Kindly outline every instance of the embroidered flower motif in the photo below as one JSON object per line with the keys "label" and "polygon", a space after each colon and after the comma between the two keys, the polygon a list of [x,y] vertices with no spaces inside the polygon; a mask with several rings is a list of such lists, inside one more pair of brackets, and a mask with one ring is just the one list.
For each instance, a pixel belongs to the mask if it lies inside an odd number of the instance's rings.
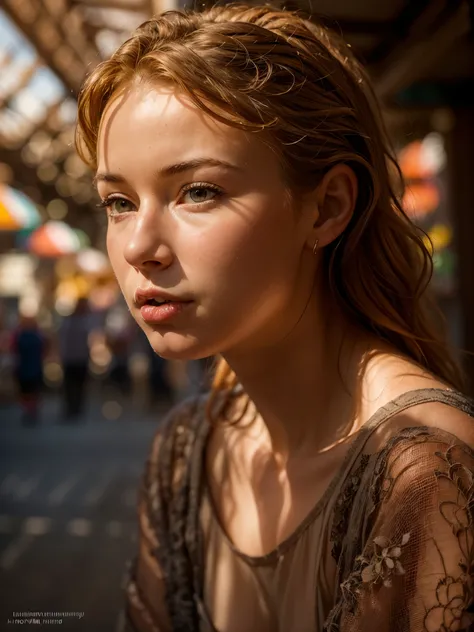
{"label": "embroidered flower motif", "polygon": [[406,545],[410,538],[410,534],[405,532],[399,545],[393,545],[388,538],[381,536],[376,537],[373,541],[374,545],[374,554],[370,560],[362,556],[358,559],[365,565],[361,572],[361,578],[363,583],[371,583],[376,585],[381,583],[388,588],[392,585],[392,575],[404,575],[405,571],[399,559],[402,554],[402,547]]}
{"label": "embroidered flower motif", "polygon": [[457,494],[455,500],[445,501],[440,503],[439,507],[441,514],[445,520],[451,527],[454,535],[457,537],[466,532],[471,528],[473,519],[472,508],[474,505],[474,474],[464,465],[454,461],[453,454],[453,446],[444,455],[436,451],[436,455],[444,460],[449,467],[445,471],[437,470],[435,473],[439,481],[451,486],[455,488]]}
{"label": "embroidered flower motif", "polygon": [[465,610],[469,601],[469,593],[467,583],[461,578],[456,580],[452,577],[448,576],[439,581],[436,591],[436,595],[438,604],[430,608],[427,612],[424,621],[425,629],[429,632],[455,632],[466,629],[470,623],[474,620]]}

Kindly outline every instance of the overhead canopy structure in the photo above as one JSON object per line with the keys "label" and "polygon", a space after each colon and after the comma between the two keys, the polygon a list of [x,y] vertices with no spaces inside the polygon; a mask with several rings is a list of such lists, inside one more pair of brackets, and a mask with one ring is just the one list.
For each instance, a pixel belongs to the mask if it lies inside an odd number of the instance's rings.
{"label": "overhead canopy structure", "polygon": [[90,175],[75,153],[73,140],[76,111],[76,98],[84,77],[99,62],[110,54],[129,34],[132,30],[151,15],[153,6],[140,0],[121,2],[77,2],[73,0],[5,0],[0,11],[0,70],[2,77],[0,88],[0,180],[22,189],[43,208],[44,219],[65,220],[87,231],[94,238],[100,228],[98,215],[90,212],[93,196]]}
{"label": "overhead canopy structure", "polygon": [[[74,153],[73,134],[75,115],[75,99],[86,74],[125,40],[132,30],[152,15],[164,10],[184,6],[177,0],[4,0],[0,14],[0,70],[3,76],[0,91],[0,164],[0,179],[26,191],[35,201],[45,206],[57,197],[67,200],[67,220],[91,233],[96,232],[98,219],[87,211],[93,198],[89,174]],[[386,102],[443,104],[468,93],[465,86],[472,84],[474,75],[474,42],[470,34],[473,3],[454,0],[366,0],[356,3],[351,0],[290,0],[284,6],[303,10],[341,32],[360,59],[366,63],[375,78],[378,93]],[[45,209],[45,217],[62,220],[65,216],[55,216],[55,204],[50,213]]]}

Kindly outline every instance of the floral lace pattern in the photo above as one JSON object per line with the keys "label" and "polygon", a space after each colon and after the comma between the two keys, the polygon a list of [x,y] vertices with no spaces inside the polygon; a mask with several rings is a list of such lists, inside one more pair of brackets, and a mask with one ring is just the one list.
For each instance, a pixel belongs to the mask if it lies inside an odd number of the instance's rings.
{"label": "floral lace pattern", "polygon": [[[361,552],[355,554],[349,572],[340,579],[340,599],[327,621],[326,630],[356,632],[369,629],[367,621],[372,618],[372,626],[396,632],[463,632],[474,631],[474,452],[466,445],[447,441],[450,437],[427,428],[417,428],[401,432],[391,440],[374,465],[371,488],[364,508],[358,510],[369,531]],[[354,480],[350,479],[336,504],[333,532],[333,550],[338,551],[340,535],[350,516],[354,500]]]}
{"label": "floral lace pattern", "polygon": [[371,560],[362,555],[359,559],[363,566],[361,573],[361,579],[363,583],[373,583],[375,586],[382,582],[385,587],[392,587],[392,575],[404,575],[405,571],[400,560],[402,553],[402,549],[408,542],[410,538],[410,533],[405,533],[402,537],[401,541],[398,545],[394,545],[385,536],[378,536],[373,541],[374,550]]}
{"label": "floral lace pattern", "polygon": [[357,556],[354,570],[349,576],[341,585],[343,597],[349,607],[350,612],[354,613],[362,591],[362,584],[370,584],[374,586],[381,584],[388,588],[392,586],[392,575],[405,575],[405,570],[402,565],[401,560],[403,547],[407,544],[410,538],[410,533],[403,534],[401,542],[397,545],[391,542],[384,536],[375,537],[372,543],[372,555],[368,557],[369,551],[364,555]]}
{"label": "floral lace pattern", "polygon": [[436,587],[436,603],[429,608],[424,619],[424,625],[427,632],[456,632],[469,629],[470,624],[474,625],[474,615],[472,608],[474,601],[474,473],[463,464],[455,460],[454,453],[456,446],[452,446],[444,453],[436,452],[436,456],[442,460],[446,467],[435,471],[437,479],[452,489],[451,500],[440,502],[439,509],[443,519],[450,527],[457,540],[461,556],[458,566],[459,571],[456,577],[448,573],[442,553],[439,547],[435,544],[444,573],[444,577],[440,579]]}

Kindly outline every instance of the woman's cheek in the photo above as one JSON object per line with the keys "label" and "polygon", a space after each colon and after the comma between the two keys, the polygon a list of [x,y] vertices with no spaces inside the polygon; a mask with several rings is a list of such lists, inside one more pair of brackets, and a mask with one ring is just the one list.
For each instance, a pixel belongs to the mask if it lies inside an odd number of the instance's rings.
{"label": "woman's cheek", "polygon": [[121,276],[124,272],[126,262],[118,244],[118,240],[113,238],[109,233],[106,240],[107,250],[110,262],[114,272],[120,283]]}
{"label": "woman's cheek", "polygon": [[122,244],[122,240],[120,236],[116,235],[109,229],[106,240],[106,244],[109,260],[113,271],[120,288],[127,302],[132,299],[128,296],[126,291],[127,285],[126,280],[130,273],[134,270],[126,260],[124,254],[124,250],[125,244]]}

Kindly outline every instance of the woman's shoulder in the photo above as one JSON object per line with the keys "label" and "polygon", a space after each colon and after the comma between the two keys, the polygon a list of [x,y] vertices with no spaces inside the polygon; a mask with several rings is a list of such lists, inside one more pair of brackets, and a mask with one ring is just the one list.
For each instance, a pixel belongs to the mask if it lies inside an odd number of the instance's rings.
{"label": "woman's shoulder", "polygon": [[400,490],[408,494],[417,486],[423,495],[429,488],[434,493],[442,489],[434,482],[442,478],[449,478],[454,483],[465,476],[470,480],[469,493],[474,495],[474,409],[469,401],[463,396],[453,391],[437,392],[431,389],[417,394],[421,396],[441,398],[426,401],[402,412],[395,414],[386,428],[381,430],[376,438],[377,446],[374,451],[375,463],[375,479],[383,478],[385,491],[398,480]]}
{"label": "woman's shoulder", "polygon": [[364,379],[361,396],[362,401],[361,410],[362,428],[370,430],[372,451],[384,448],[391,437],[402,431],[409,435],[409,429],[424,428],[434,434],[443,434],[447,440],[449,434],[463,442],[472,446],[474,442],[474,400],[458,391],[409,359],[390,353],[381,353],[375,355],[368,367]]}
{"label": "woman's shoulder", "polygon": [[430,386],[405,391],[376,411],[368,423],[368,430],[372,431],[370,440],[371,452],[385,450],[401,438],[406,442],[414,441],[416,437],[423,436],[433,442],[437,441],[446,444],[462,444],[471,449],[474,449],[474,401],[467,396],[455,390],[437,386]]}
{"label": "woman's shoulder", "polygon": [[344,490],[356,481],[363,497],[359,499],[361,506],[377,508],[387,507],[396,514],[406,501],[415,513],[419,508],[453,501],[454,492],[463,494],[467,503],[474,501],[474,404],[470,398],[454,390],[438,387],[426,387],[407,391],[398,395],[375,413],[360,433],[361,444],[347,476]]}
{"label": "woman's shoulder", "polygon": [[[397,490],[402,490],[400,497],[417,489],[423,494],[430,488],[434,493],[438,487],[435,482],[442,475],[452,475],[456,470],[474,481],[474,404],[472,398],[438,383],[415,384],[419,387],[403,391],[375,410],[356,435],[352,445],[352,452],[348,456],[348,468],[345,472],[342,488],[345,494],[354,482],[361,485],[361,493],[367,494],[367,499],[384,497],[397,481]],[[474,493],[474,485],[470,491]]]}

